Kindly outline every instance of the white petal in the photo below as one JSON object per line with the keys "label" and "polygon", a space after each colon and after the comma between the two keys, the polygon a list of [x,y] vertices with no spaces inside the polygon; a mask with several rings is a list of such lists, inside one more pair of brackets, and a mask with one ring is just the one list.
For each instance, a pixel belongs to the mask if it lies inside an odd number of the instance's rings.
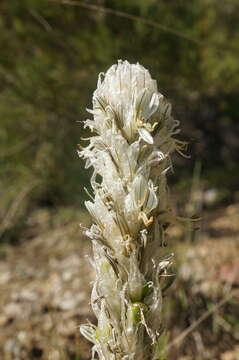
{"label": "white petal", "polygon": [[149,144],[153,144],[154,142],[153,138],[148,130],[142,127],[141,127],[137,129],[139,130],[138,131],[140,136],[143,140]]}
{"label": "white petal", "polygon": [[155,209],[158,203],[158,200],[154,190],[150,188],[148,198],[146,203],[144,207],[144,211],[147,213],[149,213],[154,209]]}
{"label": "white petal", "polygon": [[148,184],[145,178],[141,175],[139,176],[137,176],[134,182],[134,193],[136,205],[141,207],[145,201],[148,189]]}

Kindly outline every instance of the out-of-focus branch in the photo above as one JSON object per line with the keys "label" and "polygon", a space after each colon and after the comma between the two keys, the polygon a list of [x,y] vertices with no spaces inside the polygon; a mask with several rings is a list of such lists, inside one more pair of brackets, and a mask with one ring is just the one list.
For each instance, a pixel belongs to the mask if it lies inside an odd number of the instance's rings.
{"label": "out-of-focus branch", "polygon": [[220,45],[210,42],[193,38],[180,31],[176,29],[155,21],[145,18],[141,16],[131,14],[121,11],[101,6],[72,0],[50,0],[48,1],[58,3],[63,5],[76,6],[84,8],[89,10],[96,11],[115,16],[127,19],[133,21],[138,21],[146,25],[153,27],[170,34],[186,40],[197,45],[206,47],[213,48],[219,53],[223,53],[223,55],[225,51],[235,51],[235,49],[229,44],[224,45]]}
{"label": "out-of-focus branch", "polygon": [[170,343],[169,343],[167,347],[160,352],[160,356],[166,353],[173,347],[183,342],[188,335],[192,332],[205,320],[210,316],[216,312],[221,307],[229,301],[235,296],[239,296],[239,292],[238,289],[233,290],[235,291],[230,291],[222,300],[215,304],[212,308],[205,312],[194,322],[182,332]]}
{"label": "out-of-focus branch", "polygon": [[38,23],[48,32],[53,30],[51,26],[44,17],[41,16],[36,10],[32,9],[30,9],[29,12]]}
{"label": "out-of-focus branch", "polygon": [[28,147],[30,145],[31,145],[35,138],[35,136],[31,135],[24,141],[20,142],[9,149],[6,150],[0,153],[0,157],[5,157],[12,156]]}
{"label": "out-of-focus branch", "polygon": [[29,184],[24,188],[18,194],[9,207],[0,225],[0,238],[4,232],[11,226],[12,222],[23,202],[30,193],[35,187],[39,185],[39,181],[32,182],[34,183]]}
{"label": "out-of-focus branch", "polygon": [[163,31],[184,39],[199,45],[213,45],[200,40],[192,38],[185,34],[177,30],[152,20],[144,18],[144,17],[136,15],[134,15],[121,11],[97,5],[71,0],[48,0],[51,2],[55,2],[64,5],[76,6],[88,9],[89,10],[97,11],[127,19],[129,20],[138,21],[145,24],[146,25],[159,29]]}

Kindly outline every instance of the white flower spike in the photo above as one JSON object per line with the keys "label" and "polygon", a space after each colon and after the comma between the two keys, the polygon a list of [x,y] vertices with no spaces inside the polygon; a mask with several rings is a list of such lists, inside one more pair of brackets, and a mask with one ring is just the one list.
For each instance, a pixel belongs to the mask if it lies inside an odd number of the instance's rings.
{"label": "white flower spike", "polygon": [[171,255],[162,259],[160,248],[164,242],[164,230],[170,222],[172,217],[168,199],[168,192],[166,174],[171,165],[170,154],[176,150],[180,152],[184,144],[173,137],[179,132],[179,122],[171,117],[171,106],[158,91],[156,82],[145,68],[138,64],[131,64],[126,61],[120,61],[104,74],[100,74],[97,87],[93,96],[93,110],[89,110],[94,119],[85,121],[85,126],[96,134],[89,139],[89,145],[78,154],[86,160],[86,167],[93,166],[93,173],[91,183],[94,194],[94,199],[85,203],[94,223],[87,233],[93,244],[94,263],[96,278],[92,293],[91,304],[98,321],[97,326],[89,324],[81,325],[81,333],[94,344],[92,351],[92,360],[96,352],[100,360],[144,360],[157,359],[157,342],[162,332],[161,316],[162,300],[162,292],[166,287],[164,281],[168,281],[168,269],[171,264]]}

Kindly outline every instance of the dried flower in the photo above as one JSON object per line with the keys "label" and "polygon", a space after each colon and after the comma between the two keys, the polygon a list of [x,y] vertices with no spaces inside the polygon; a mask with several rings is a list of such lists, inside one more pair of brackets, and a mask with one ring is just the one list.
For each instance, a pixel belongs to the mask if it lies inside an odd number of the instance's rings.
{"label": "dried flower", "polygon": [[164,230],[173,219],[169,204],[166,174],[171,167],[170,154],[176,150],[180,152],[184,144],[173,138],[179,131],[179,122],[171,116],[171,106],[158,91],[156,81],[152,79],[148,71],[140,65],[120,61],[105,73],[99,75],[98,85],[93,96],[93,110],[88,110],[93,116],[93,120],[86,120],[84,125],[96,134],[89,139],[89,145],[78,154],[86,160],[86,167],[93,167],[91,183],[94,194],[93,200],[85,203],[86,207],[93,218],[94,223],[87,233],[93,244],[94,263],[96,278],[92,293],[91,302],[93,310],[98,320],[97,327],[91,324],[81,325],[81,333],[93,343],[92,359],[97,352],[100,360],[140,360],[157,359],[156,344],[161,334],[162,326],[161,322],[162,292],[168,285],[166,276],[172,260],[172,255],[162,259],[160,247],[164,242]]}

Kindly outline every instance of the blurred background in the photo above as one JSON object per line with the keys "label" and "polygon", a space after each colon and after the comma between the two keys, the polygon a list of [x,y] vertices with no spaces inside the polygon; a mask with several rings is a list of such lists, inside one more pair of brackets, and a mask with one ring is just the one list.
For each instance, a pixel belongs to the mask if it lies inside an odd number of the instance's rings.
{"label": "blurred background", "polygon": [[[83,235],[79,225],[90,226],[90,220],[84,208],[84,201],[87,197],[83,187],[89,187],[90,171],[86,171],[76,152],[77,146],[88,133],[83,129],[82,122],[88,116],[84,108],[91,107],[92,94],[96,86],[98,73],[106,70],[119,59],[142,63],[158,82],[159,90],[172,102],[174,115],[181,123],[180,139],[188,141],[189,159],[174,155],[174,172],[169,178],[172,195],[172,203],[175,213],[186,216],[201,216],[202,220],[196,225],[176,225],[168,231],[169,252],[176,252],[175,265],[178,276],[165,301],[164,319],[167,330],[167,342],[170,346],[168,359],[192,360],[197,359],[239,360],[239,311],[238,306],[239,264],[238,256],[239,244],[239,165],[238,161],[239,145],[239,2],[235,0],[220,2],[216,0],[94,0],[90,1],[26,0],[1,0],[0,5],[0,162],[1,169],[0,182],[1,201],[0,206],[0,329],[0,358],[4,360],[22,359],[85,360],[90,358],[90,345],[80,336],[77,326],[88,319],[94,321],[89,304],[90,288],[94,274],[85,255],[90,255],[90,242]],[[183,333],[191,324],[196,324],[191,332]],[[206,314],[207,318],[197,325],[196,321]]]}

